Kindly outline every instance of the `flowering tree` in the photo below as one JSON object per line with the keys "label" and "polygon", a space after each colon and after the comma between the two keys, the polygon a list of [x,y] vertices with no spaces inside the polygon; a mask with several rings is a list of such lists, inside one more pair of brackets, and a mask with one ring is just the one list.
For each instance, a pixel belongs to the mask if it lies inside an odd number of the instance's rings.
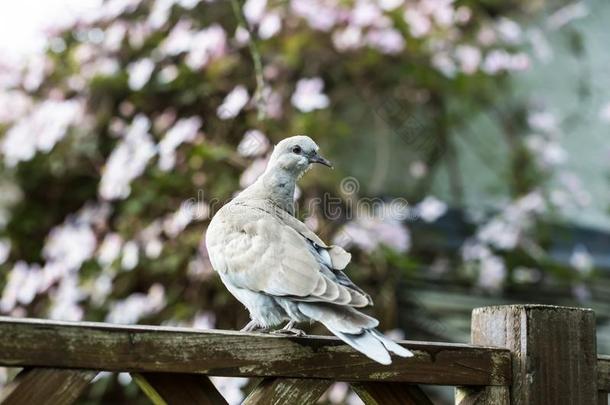
{"label": "flowering tree", "polygon": [[[298,192],[301,218],[326,238],[350,247],[356,253],[351,275],[372,292],[388,291],[400,269],[411,269],[414,263],[433,263],[435,259],[412,250],[408,219],[434,223],[447,212],[447,204],[428,193],[437,166],[449,165],[453,203],[460,204],[459,172],[454,165],[459,154],[451,138],[454,131],[462,130],[484,107],[507,94],[511,72],[528,69],[529,57],[521,51],[523,36],[517,20],[527,2],[454,2],[450,0],[356,0],[224,1],[172,0],[107,0],[99,10],[51,33],[46,54],[33,58],[24,68],[4,67],[0,71],[0,161],[0,238],[0,312],[11,315],[127,323],[144,322],[234,328],[246,322],[246,316],[213,275],[202,241],[208,217],[238,190],[251,184],[263,170],[273,142],[295,133],[308,133],[333,155],[351,155],[337,148],[356,128],[357,116],[369,108],[404,142],[406,157],[401,167],[415,186],[399,196],[411,204],[395,205],[386,198],[368,203],[366,212],[347,209],[369,192],[358,182],[341,181],[341,168],[327,180],[306,178]],[[494,291],[503,287],[511,270],[523,280],[547,262],[541,223],[567,204],[586,204],[586,195],[578,191],[578,180],[562,167],[562,151],[555,141],[557,128],[544,111],[527,112],[520,104],[498,118],[507,126],[510,165],[504,177],[511,190],[490,214],[477,215],[471,235],[453,261],[456,271],[475,285]],[[331,216],[325,194],[338,197],[340,213]],[[585,275],[592,268],[585,251],[575,259]],[[394,313],[392,300],[380,299],[380,307]],[[387,328],[394,326],[394,318],[381,316]],[[558,179],[562,186],[549,189],[551,179]]]}

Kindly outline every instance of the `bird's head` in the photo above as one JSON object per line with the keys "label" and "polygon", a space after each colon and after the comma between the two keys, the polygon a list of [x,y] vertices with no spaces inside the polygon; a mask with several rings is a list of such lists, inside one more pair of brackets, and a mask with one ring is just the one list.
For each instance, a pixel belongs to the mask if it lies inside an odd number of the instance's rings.
{"label": "bird's head", "polygon": [[304,135],[299,135],[284,139],[275,146],[268,165],[268,169],[274,168],[283,170],[293,175],[298,178],[309,169],[312,164],[319,163],[332,168],[332,164],[318,153],[319,149],[318,145],[310,138]]}

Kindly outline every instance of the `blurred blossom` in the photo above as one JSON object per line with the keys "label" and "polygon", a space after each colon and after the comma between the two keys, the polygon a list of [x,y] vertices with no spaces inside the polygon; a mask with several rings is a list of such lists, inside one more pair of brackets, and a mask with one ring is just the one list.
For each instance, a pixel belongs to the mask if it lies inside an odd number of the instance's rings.
{"label": "blurred blossom", "polygon": [[447,77],[451,78],[455,75],[456,67],[455,63],[448,53],[444,52],[439,52],[434,54],[431,61],[433,66]]}
{"label": "blurred blossom", "polygon": [[533,50],[534,55],[541,61],[544,63],[550,62],[553,56],[553,51],[549,43],[541,29],[533,28],[528,31],[529,39],[531,43]]}
{"label": "blurred blossom", "polygon": [[208,28],[201,30],[192,37],[191,42],[190,51],[185,60],[186,63],[191,69],[196,70],[205,66],[211,61],[225,54],[227,38],[225,31],[219,24],[213,24]]}
{"label": "blurred blossom", "polygon": [[488,25],[483,25],[479,30],[477,34],[477,40],[481,45],[486,46],[491,46],[497,41],[497,37],[496,33],[494,29]]}
{"label": "blurred blossom", "polygon": [[501,289],[505,280],[507,272],[503,259],[494,255],[484,257],[480,262],[479,273],[477,284],[484,289],[495,291]]}
{"label": "blurred blossom", "polygon": [[[163,222],[163,229],[169,238],[174,238],[177,236],[195,219],[207,219],[209,212],[209,208],[206,203],[199,201],[195,203],[188,201],[183,203],[177,211],[167,217]],[[199,217],[194,214],[198,213]]]}
{"label": "blurred blossom", "polygon": [[558,29],[571,22],[577,19],[583,18],[589,15],[589,9],[587,5],[584,1],[578,1],[569,4],[561,8],[554,13],[550,16],[549,16],[547,21],[548,25],[551,29]]}
{"label": "blurred blossom", "polygon": [[194,32],[190,30],[191,26],[191,23],[185,20],[180,20],[172,29],[169,34],[161,44],[160,49],[162,52],[168,55],[177,55],[181,53],[186,52],[190,49],[190,43],[194,34]]}
{"label": "blurred blossom", "polygon": [[328,390],[328,400],[333,404],[342,404],[345,400],[349,391],[349,385],[344,382],[334,382]]}
{"label": "blurred blossom", "polygon": [[306,79],[301,79],[297,82],[295,91],[292,96],[291,99],[292,104],[298,109],[303,112],[310,112],[314,110],[327,108],[329,104],[329,98],[323,93],[324,83],[321,78],[317,77]]}
{"label": "blurred blossom", "polygon": [[148,82],[155,67],[155,63],[149,58],[145,58],[133,63],[132,63],[127,67],[128,75],[129,75],[128,82],[129,87],[133,90],[137,91],[143,88],[146,83]]}
{"label": "blurred blossom", "polygon": [[265,9],[267,4],[267,0],[247,0],[243,5],[243,12],[245,16],[247,21],[251,24],[255,24],[260,22],[263,17],[265,13]]}
{"label": "blurred blossom", "polygon": [[46,241],[43,251],[44,256],[46,260],[61,264],[67,268],[76,270],[80,268],[83,262],[91,258],[97,245],[96,237],[92,229],[88,224],[71,223],[66,223],[52,229]]}
{"label": "blurred blossom", "polygon": [[193,328],[209,330],[210,329],[214,329],[216,324],[216,315],[211,311],[198,311],[194,318],[192,326]]}
{"label": "blurred blossom", "polygon": [[281,16],[277,13],[267,13],[264,17],[260,23],[258,32],[260,39],[268,39],[274,36],[280,31],[281,27]]}
{"label": "blurred blossom", "polygon": [[495,49],[491,51],[485,56],[482,68],[483,71],[491,75],[497,74],[506,71],[520,71],[528,69],[530,65],[528,56],[526,54],[522,53],[511,54],[504,50]]}
{"label": "blurred blossom", "polygon": [[18,261],[9,273],[2,293],[2,297],[0,300],[0,311],[7,313],[14,309],[18,300],[19,291],[25,280],[26,280],[29,269],[27,264],[22,261]]}
{"label": "blurred blossom", "polygon": [[594,260],[585,245],[579,244],[574,247],[574,248],[570,258],[570,265],[576,269],[579,272],[585,275],[591,273],[594,267]]}
{"label": "blurred blossom", "polygon": [[134,293],[125,299],[112,303],[111,308],[106,317],[106,321],[111,323],[126,324],[135,324],[142,318],[156,313],[164,308],[166,304],[165,291],[164,287],[160,284],[154,284],[149,289],[147,294],[139,293]]}
{"label": "blurred blossom", "polygon": [[27,161],[33,158],[36,151],[49,152],[59,140],[65,136],[69,126],[80,120],[83,115],[83,107],[80,101],[74,100],[61,101],[47,100],[34,107],[32,112],[21,119],[7,131],[0,144],[0,152],[5,156],[5,164],[10,167],[14,166],[21,161]]}
{"label": "blurred blossom", "polygon": [[107,272],[102,272],[98,277],[94,279],[92,284],[89,290],[89,294],[91,298],[92,303],[97,306],[102,306],[106,301],[112,292],[113,283],[113,276]]}
{"label": "blurred blossom", "polygon": [[237,85],[225,98],[222,104],[218,107],[217,112],[218,117],[224,120],[236,117],[243,108],[245,107],[249,100],[249,95],[247,89],[242,85]]}
{"label": "blurred blossom", "polygon": [[518,244],[521,228],[519,224],[515,222],[511,222],[507,221],[502,218],[498,218],[489,222],[479,229],[477,236],[480,240],[494,246],[499,249],[508,250],[514,249]]}
{"label": "blurred blossom", "polygon": [[371,47],[378,49],[383,53],[390,54],[396,54],[402,52],[405,46],[405,41],[400,32],[392,28],[384,28],[386,29],[374,30],[369,31],[366,36],[367,42]]}
{"label": "blurred blossom", "polygon": [[320,0],[290,0],[291,10],[294,14],[305,19],[311,28],[322,31],[328,31],[337,23],[340,18],[340,13],[338,8],[331,2]]}
{"label": "blurred blossom", "polygon": [[416,8],[415,3],[410,3],[404,14],[404,18],[409,26],[410,32],[413,37],[418,38],[422,37],[428,34],[432,28],[432,23],[429,17],[422,12],[419,8]]}
{"label": "blurred blossom", "polygon": [[539,162],[542,167],[547,168],[553,167],[565,163],[567,159],[567,153],[560,143],[552,137],[533,134],[526,138],[526,146],[538,157],[537,162]]}
{"label": "blurred blossom", "polygon": [[174,65],[170,65],[161,69],[161,70],[157,76],[159,81],[164,84],[169,83],[176,79],[178,75],[178,68]]}
{"label": "blurred blossom", "polygon": [[234,37],[237,44],[241,46],[247,44],[250,39],[250,35],[247,29],[241,26],[241,25],[236,28],[236,29]]}
{"label": "blurred blossom", "polygon": [[507,18],[503,17],[498,20],[496,28],[502,40],[507,43],[512,44],[517,44],[521,41],[522,32],[521,27],[515,22]]}
{"label": "blurred blossom", "polygon": [[389,216],[380,214],[380,212],[359,215],[359,216],[342,227],[335,237],[334,242],[347,248],[354,245],[365,251],[370,253],[382,245],[386,246],[398,252],[404,252],[408,251],[411,245],[411,240],[410,235],[406,227],[399,221]]}
{"label": "blurred blossom", "polygon": [[481,51],[477,48],[473,46],[467,45],[459,45],[456,49],[455,53],[459,64],[461,71],[467,74],[472,74],[476,72],[479,68],[482,58]]}
{"label": "blurred blossom", "polygon": [[117,374],[117,380],[121,385],[125,386],[129,385],[132,381],[132,378],[130,374],[126,372],[121,372]]}
{"label": "blurred blossom", "polygon": [[441,201],[433,196],[428,196],[415,207],[416,212],[418,217],[422,219],[426,222],[434,222],[441,217],[446,213],[448,209],[447,204]]}
{"label": "blurred blossom", "polygon": [[190,68],[194,70],[198,70],[205,66],[211,61],[225,54],[227,43],[227,38],[224,30],[219,24],[213,24],[209,27],[196,32],[191,30],[191,23],[185,20],[180,20],[172,29],[167,37],[160,46],[161,52],[167,55],[177,55],[186,52],[187,54],[185,61]]}
{"label": "blurred blossom", "polygon": [[137,242],[132,240],[125,243],[122,250],[122,254],[121,267],[125,270],[129,271],[135,268],[139,261],[139,248]]}
{"label": "blurred blossom", "polygon": [[143,45],[145,40],[151,33],[151,29],[143,22],[134,22],[128,29],[128,33],[127,37],[130,44],[132,48],[139,48]]}
{"label": "blurred blossom", "polygon": [[529,125],[535,130],[549,132],[556,132],[558,129],[558,125],[557,118],[551,113],[547,111],[539,111],[530,113],[527,118]]}
{"label": "blurred blossom", "polygon": [[240,177],[240,185],[243,189],[254,183],[258,178],[265,170],[267,165],[267,158],[257,158],[246,168]]}
{"label": "blurred blossom", "polygon": [[405,0],[379,0],[379,6],[385,11],[389,11],[394,10],[396,9],[404,4]]}
{"label": "blurred blossom", "polygon": [[150,224],[140,232],[139,238],[144,246],[144,252],[147,257],[151,259],[157,258],[161,253],[163,249],[163,244],[160,237],[162,230],[162,221],[158,219]]}
{"label": "blurred blossom", "polygon": [[83,309],[77,304],[85,297],[78,285],[78,277],[75,273],[61,279],[58,288],[50,293],[51,301],[51,306],[49,314],[50,319],[69,321],[80,321],[83,316]]}
{"label": "blurred blossom", "polygon": [[364,27],[373,25],[377,22],[382,18],[382,12],[378,5],[373,2],[369,0],[357,0],[351,12],[350,23],[356,26]]}
{"label": "blurred blossom", "polygon": [[107,27],[103,47],[104,49],[111,52],[115,52],[119,50],[127,32],[127,24],[123,21],[119,20],[114,22]]}
{"label": "blurred blossom", "polygon": [[601,120],[605,123],[610,123],[610,102],[606,102],[601,108],[599,112],[599,116]]}
{"label": "blurred blossom", "polygon": [[98,252],[97,259],[102,267],[107,267],[111,265],[120,255],[121,250],[123,241],[120,235],[113,233],[108,233],[105,237],[100,247]]}
{"label": "blurred blossom", "polygon": [[535,283],[541,280],[542,274],[540,270],[538,269],[519,266],[512,271],[512,275],[515,282],[523,284],[528,283]]}
{"label": "blurred blossom", "polygon": [[176,150],[182,143],[194,141],[199,130],[202,124],[202,120],[198,117],[192,117],[188,118],[183,118],[177,121],[164,137],[158,145],[159,159],[159,168],[164,171],[170,170],[174,167],[176,159]]}
{"label": "blurred blossom", "polygon": [[337,50],[342,52],[350,50],[359,49],[362,45],[362,31],[360,27],[351,26],[347,26],[347,27],[337,30],[333,33],[332,38],[333,44]]}
{"label": "blurred blossom", "polygon": [[247,157],[254,157],[263,155],[268,150],[270,146],[270,142],[263,132],[256,129],[252,129],[247,131],[244,135],[237,148],[238,153],[242,156]]}
{"label": "blurred blossom", "polygon": [[102,178],[100,183],[99,192],[104,199],[111,200],[126,198],[131,193],[130,182],[143,173],[149,160],[156,154],[156,148],[149,133],[150,125],[150,121],[143,115],[136,116],[123,139],[118,144],[112,152],[103,171]]}
{"label": "blurred blossom", "polygon": [[11,241],[8,239],[0,239],[0,265],[4,264],[8,258],[10,254],[11,246]]}
{"label": "blurred blossom", "polygon": [[232,377],[220,377],[214,376],[209,378],[215,386],[222,395],[229,405],[240,405],[245,397],[242,390],[248,382],[248,378]]}
{"label": "blurred blossom", "polygon": [[278,119],[282,118],[283,108],[283,100],[281,95],[278,91],[274,91],[269,87],[265,87],[262,92],[262,98],[264,102],[264,109],[267,116],[271,118]]}
{"label": "blurred blossom", "polygon": [[0,92],[0,123],[9,123],[16,120],[24,115],[32,107],[32,100],[25,92],[15,90],[11,91],[4,91]]}
{"label": "blurred blossom", "polygon": [[581,302],[588,302],[590,301],[592,297],[591,290],[586,285],[582,283],[578,283],[578,284],[572,286],[572,293],[577,300]]}
{"label": "blurred blossom", "polygon": [[409,167],[409,171],[411,175],[412,176],[417,179],[421,178],[427,174],[428,170],[427,164],[421,161],[416,161],[412,163],[411,163]]}

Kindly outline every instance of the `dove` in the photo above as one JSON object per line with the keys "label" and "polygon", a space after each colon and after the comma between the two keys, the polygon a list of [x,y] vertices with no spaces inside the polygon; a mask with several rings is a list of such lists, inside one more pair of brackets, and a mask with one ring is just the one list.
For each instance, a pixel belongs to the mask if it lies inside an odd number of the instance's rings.
{"label": "dove", "polygon": [[317,144],[308,136],[298,135],[281,140],[274,148],[264,172],[257,180],[220,209],[213,217],[206,232],[205,241],[211,264],[230,293],[246,307],[252,320],[241,330],[248,332],[256,331],[265,332],[286,322],[285,326],[276,332],[303,335],[302,331],[295,328],[296,323],[317,321],[323,324],[328,330],[361,353],[382,364],[391,364],[390,352],[402,357],[412,357],[412,353],[377,331],[378,320],[358,310],[373,304],[371,297],[349,279],[344,271],[352,256],[341,247],[325,243],[294,215],[294,194],[297,181],[316,163],[332,167],[329,161],[321,156]]}

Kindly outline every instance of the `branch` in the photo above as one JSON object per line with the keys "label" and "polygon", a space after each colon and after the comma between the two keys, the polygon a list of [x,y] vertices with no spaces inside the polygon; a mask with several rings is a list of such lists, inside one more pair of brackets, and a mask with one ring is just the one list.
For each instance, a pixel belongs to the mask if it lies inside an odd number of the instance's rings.
{"label": "branch", "polygon": [[233,11],[238,22],[238,26],[242,26],[249,34],[249,39],[248,44],[250,53],[253,61],[256,81],[256,89],[254,95],[254,99],[258,112],[257,119],[262,121],[265,117],[265,106],[263,98],[263,91],[265,86],[261,58],[258,48],[256,44],[254,34],[250,28],[243,13],[243,9],[240,4],[239,0],[231,0]]}

